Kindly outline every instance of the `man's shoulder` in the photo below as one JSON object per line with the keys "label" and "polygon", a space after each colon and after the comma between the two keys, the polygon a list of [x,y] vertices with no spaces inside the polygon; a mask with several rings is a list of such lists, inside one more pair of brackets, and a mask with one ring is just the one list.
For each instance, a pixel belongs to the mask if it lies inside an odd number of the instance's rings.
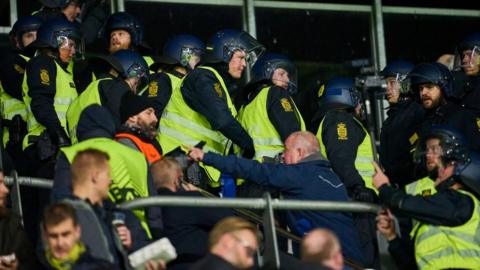
{"label": "man's shoulder", "polygon": [[238,269],[222,258],[216,255],[210,253],[205,256],[205,257],[198,261],[189,268],[191,270],[236,270]]}

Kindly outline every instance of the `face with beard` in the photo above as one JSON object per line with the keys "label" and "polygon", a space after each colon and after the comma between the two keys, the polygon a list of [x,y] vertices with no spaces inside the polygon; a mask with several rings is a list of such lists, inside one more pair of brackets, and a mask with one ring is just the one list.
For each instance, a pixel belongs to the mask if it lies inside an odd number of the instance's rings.
{"label": "face with beard", "polygon": [[128,121],[130,125],[134,126],[138,128],[146,135],[150,138],[154,138],[157,134],[157,131],[156,126],[158,122],[158,120],[155,114],[155,110],[153,108],[149,108],[145,110],[134,116],[130,117]]}
{"label": "face with beard", "polygon": [[428,83],[426,84],[422,84],[418,85],[418,90],[423,107],[428,110],[436,108],[441,105],[442,99],[442,93],[440,87],[437,85],[432,83]]}
{"label": "face with beard", "polygon": [[131,37],[130,33],[125,30],[115,30],[110,33],[110,37],[109,50],[110,54],[114,54],[113,53],[122,49],[127,49],[130,47],[131,43]]}

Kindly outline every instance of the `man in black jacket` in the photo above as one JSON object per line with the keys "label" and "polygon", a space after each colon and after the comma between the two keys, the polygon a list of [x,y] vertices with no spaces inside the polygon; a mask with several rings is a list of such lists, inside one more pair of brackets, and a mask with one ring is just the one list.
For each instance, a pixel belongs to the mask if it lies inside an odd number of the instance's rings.
{"label": "man in black jacket", "polygon": [[[208,253],[208,233],[214,226],[218,222],[223,218],[233,215],[233,211],[229,209],[223,209],[176,207],[162,207],[162,216],[164,228],[164,235],[171,241],[175,248],[178,255],[177,259],[169,264],[169,269],[187,269],[187,267],[204,256]],[[182,181],[183,177],[182,171],[178,162],[170,158],[166,157],[154,163],[151,168],[155,184],[157,191],[160,196],[175,196],[198,197],[204,197],[193,185]]]}
{"label": "man in black jacket", "polygon": [[387,83],[386,98],[390,106],[387,114],[388,116],[383,123],[380,135],[380,140],[379,155],[380,161],[385,170],[385,174],[390,178],[392,182],[402,186],[412,181],[415,176],[411,174],[414,170],[414,166],[410,151],[410,144],[409,140],[422,121],[425,113],[423,107],[413,99],[408,89],[403,83],[407,75],[414,68],[413,64],[400,60],[388,64],[382,71],[382,76],[384,76]]}
{"label": "man in black jacket", "polygon": [[[426,116],[414,137],[418,139],[426,135],[430,130],[433,125],[445,125],[456,129],[462,133],[466,140],[467,145],[472,149],[477,151],[480,150],[480,123],[473,113],[452,102],[450,99],[453,94],[453,79],[451,73],[444,65],[437,63],[424,63],[416,66],[408,75],[414,97],[422,104],[426,111]],[[417,141],[412,139],[411,144]]]}
{"label": "man in black jacket", "polygon": [[430,166],[434,164],[435,168],[431,173],[431,178],[434,179],[437,192],[433,195],[408,195],[402,190],[390,185],[389,179],[382,172],[380,168],[376,165],[376,173],[373,178],[375,186],[379,189],[379,200],[398,215],[415,219],[416,223],[411,234],[413,241],[408,237],[398,237],[396,233],[392,215],[386,211],[378,215],[378,229],[389,241],[389,250],[400,269],[415,269],[417,264],[419,269],[470,269],[478,267],[480,260],[477,255],[469,256],[464,256],[465,252],[472,254],[479,254],[479,240],[472,228],[478,226],[479,214],[477,210],[479,202],[478,195],[480,190],[479,177],[480,159],[476,153],[469,152],[460,134],[451,128],[443,127],[435,127],[419,142],[415,153],[418,161]]}

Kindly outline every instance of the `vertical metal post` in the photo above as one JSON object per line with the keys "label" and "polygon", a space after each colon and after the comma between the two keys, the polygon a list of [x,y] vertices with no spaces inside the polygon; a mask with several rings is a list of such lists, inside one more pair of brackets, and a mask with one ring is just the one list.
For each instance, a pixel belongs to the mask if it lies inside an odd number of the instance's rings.
{"label": "vertical metal post", "polygon": [[22,224],[23,226],[23,214],[21,198],[19,181],[18,180],[18,173],[14,170],[12,170],[11,175],[13,179],[13,183],[11,192],[12,206],[13,211],[19,216]]}
{"label": "vertical metal post", "polygon": [[246,30],[250,35],[256,38],[257,37],[256,28],[256,22],[255,13],[254,0],[244,0],[244,8],[245,12],[244,23],[247,27]]}
{"label": "vertical metal post", "polygon": [[[382,69],[386,66],[386,57],[385,36],[383,24],[383,17],[382,4],[381,0],[373,0],[372,8],[371,21],[372,48],[372,57],[376,73]],[[376,115],[375,117],[377,130],[377,138],[378,138],[382,124],[387,115],[385,109],[389,104],[383,99],[375,99]]]}
{"label": "vertical metal post", "polygon": [[16,22],[18,18],[17,5],[17,0],[10,0],[10,26],[14,27],[13,26],[15,22]]}
{"label": "vertical metal post", "polygon": [[264,260],[264,264],[262,269],[280,269],[280,260],[279,255],[277,238],[276,234],[274,217],[270,194],[267,191],[264,195],[264,197],[266,204],[263,215],[263,219],[265,239]]}
{"label": "vertical metal post", "polygon": [[116,6],[114,11],[117,12],[125,11],[125,0],[116,0]]}

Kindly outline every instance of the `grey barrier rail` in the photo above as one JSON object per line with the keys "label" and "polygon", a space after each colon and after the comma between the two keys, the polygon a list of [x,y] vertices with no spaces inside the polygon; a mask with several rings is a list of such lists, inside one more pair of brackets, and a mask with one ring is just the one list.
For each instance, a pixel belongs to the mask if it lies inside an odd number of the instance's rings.
{"label": "grey barrier rail", "polygon": [[[259,257],[263,269],[280,269],[280,258],[275,227],[274,210],[307,210],[326,211],[345,212],[368,213],[376,213],[380,210],[380,206],[368,203],[350,202],[287,200],[271,199],[270,195],[266,193],[263,198],[231,198],[227,199],[221,198],[200,198],[168,196],[141,198],[126,202],[119,206],[125,209],[136,209],[157,206],[203,207],[222,208],[233,208],[264,209],[263,216],[263,222],[265,246],[263,257]],[[22,217],[22,210],[20,192],[20,186],[27,186],[50,189],[53,187],[53,181],[49,179],[26,177],[19,177],[14,171],[10,177],[6,176],[4,180],[7,185],[12,186],[12,193],[11,191],[13,209]],[[362,269],[360,268],[354,267],[354,269]]]}
{"label": "grey barrier rail", "polygon": [[[169,196],[141,198],[126,202],[119,206],[126,209],[137,209],[155,206],[198,207],[225,208],[235,208],[264,209],[263,218],[263,222],[265,241],[265,247],[263,257],[260,261],[264,269],[280,269],[280,259],[273,210],[306,210],[367,213],[376,213],[380,210],[380,206],[372,204],[355,202],[319,201],[291,200],[287,200],[271,199],[270,194],[265,193],[264,198],[251,199],[249,198],[230,198],[226,199],[218,198],[197,198],[187,197]],[[355,269],[362,269],[351,265],[350,266]]]}

